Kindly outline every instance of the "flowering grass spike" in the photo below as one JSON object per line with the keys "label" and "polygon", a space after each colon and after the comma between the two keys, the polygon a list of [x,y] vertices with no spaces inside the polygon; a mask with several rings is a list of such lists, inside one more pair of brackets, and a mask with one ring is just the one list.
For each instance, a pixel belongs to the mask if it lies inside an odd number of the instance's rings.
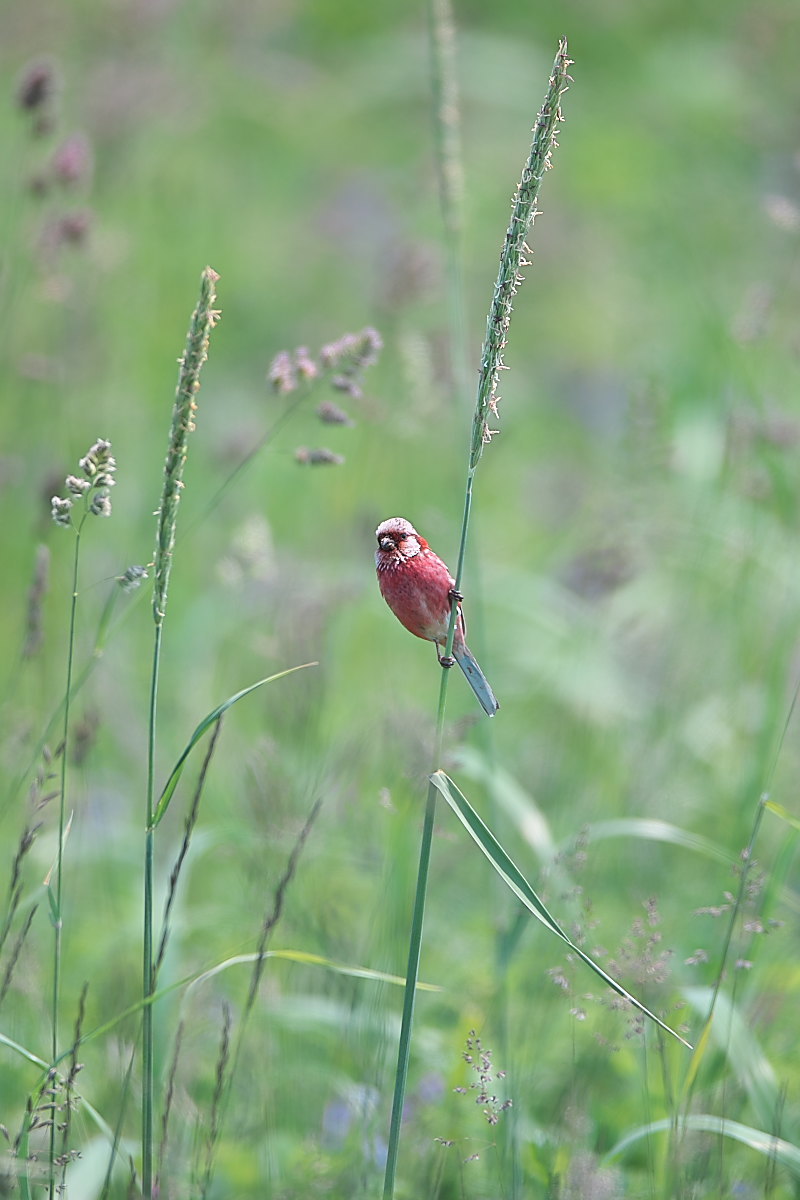
{"label": "flowering grass spike", "polygon": [[65,486],[69,495],[64,497],[54,496],[51,501],[51,514],[55,523],[63,527],[73,526],[73,507],[82,497],[84,501],[84,518],[87,513],[98,516],[111,516],[110,489],[115,485],[116,461],[112,454],[110,440],[98,439],[79,462],[83,477],[71,474],[66,477]]}

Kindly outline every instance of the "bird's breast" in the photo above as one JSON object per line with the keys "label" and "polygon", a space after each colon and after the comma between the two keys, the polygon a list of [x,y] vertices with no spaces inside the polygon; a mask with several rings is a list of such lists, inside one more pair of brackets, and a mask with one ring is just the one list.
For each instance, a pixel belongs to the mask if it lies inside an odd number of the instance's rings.
{"label": "bird's breast", "polygon": [[378,562],[378,576],[380,589],[385,599],[403,625],[418,637],[440,642],[446,634],[450,610],[449,590],[453,582],[444,564],[430,552],[424,552],[406,560]]}

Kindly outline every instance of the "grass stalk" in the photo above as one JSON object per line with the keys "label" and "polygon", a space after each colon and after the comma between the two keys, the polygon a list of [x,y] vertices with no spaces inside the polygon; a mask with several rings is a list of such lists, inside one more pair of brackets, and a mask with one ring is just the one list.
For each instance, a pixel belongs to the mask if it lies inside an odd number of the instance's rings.
{"label": "grass stalk", "polygon": [[51,1054],[54,1062],[58,1054],[58,1015],[60,995],[62,921],[61,916],[63,893],[63,846],[66,823],[66,799],[68,764],[67,750],[71,709],[71,699],[78,589],[80,549],[83,519],[76,528],[73,561],[65,695],[62,730],[62,745],[60,757],[60,784],[57,851],[54,884],[54,908],[53,913],[54,937],[53,987],[51,1005]]}
{"label": "grass stalk", "polygon": [[153,901],[155,834],[155,764],[159,671],[179,503],[188,448],[188,436],[195,429],[196,395],[200,385],[200,374],[207,357],[210,334],[219,315],[214,308],[217,273],[207,266],[202,275],[199,300],[191,319],[184,353],[181,359],[164,474],[164,484],[158,514],[154,571],[153,613],[155,627],[149,703],[144,862],[143,938],[142,1107],[142,1191],[146,1200],[153,1197],[154,1071],[153,1005],[150,1001],[155,989],[155,969],[153,949]]}
{"label": "grass stalk", "polygon": [[[51,1006],[51,1063],[55,1064],[59,1051],[58,1023],[61,1000],[61,970],[63,921],[62,916],[63,894],[63,858],[66,823],[66,806],[68,763],[68,742],[70,722],[78,591],[81,537],[86,516],[85,512],[75,528],[65,693],[61,744],[57,851],[54,876],[54,887],[50,890],[51,904],[51,919],[54,931]],[[56,1181],[55,1170],[55,1156],[56,1130],[54,1121],[50,1128],[48,1193],[51,1200],[55,1194]]]}
{"label": "grass stalk", "polygon": [[[148,731],[147,799],[144,864],[143,998],[148,999],[155,989],[155,973],[153,957],[153,902],[155,829],[153,824],[155,743],[159,670],[162,641],[162,624],[158,623],[155,630],[153,658],[151,674]],[[143,1194],[148,1200],[152,1192],[152,1167],[154,1076],[153,1052],[154,1048],[152,1004],[146,1004],[143,1010],[142,1019],[142,1168]]]}
{"label": "grass stalk", "polygon": [[[55,864],[45,881],[54,933],[51,1002],[51,1060],[48,1078],[52,1090],[59,1088],[56,1067],[59,1056],[59,1018],[61,1003],[61,976],[63,921],[63,870],[64,846],[69,827],[67,812],[68,755],[73,677],[81,539],[83,528],[89,515],[110,517],[112,505],[108,494],[115,483],[116,462],[111,452],[111,443],[99,438],[79,462],[81,476],[69,474],[65,481],[66,496],[52,496],[51,515],[57,526],[72,529],[75,535],[73,558],[66,674],[60,754],[58,833]],[[55,1122],[51,1120],[49,1137],[48,1196],[53,1200],[56,1190],[56,1135]]]}
{"label": "grass stalk", "polygon": [[[524,256],[527,249],[525,239],[537,213],[536,204],[544,173],[551,166],[551,155],[561,114],[560,101],[569,83],[566,39],[561,40],[553,66],[545,99],[534,126],[531,150],[516,191],[487,322],[468,458],[459,552],[455,577],[455,592],[460,591],[472,504],[474,478],[485,445],[495,433],[488,425],[489,415],[497,419],[499,398],[497,391],[512,310],[512,300],[522,280],[521,269],[526,263]],[[437,790],[429,781],[421,843],[411,927],[403,1007],[383,1191],[384,1200],[392,1200],[394,1193],[402,1116],[407,1080],[416,990],[418,979]],[[433,771],[439,768],[442,755],[448,676],[444,670],[440,684]],[[444,657],[452,656],[458,605],[453,600]]]}
{"label": "grass stalk", "polygon": [[[459,410],[472,403],[463,247],[464,235],[463,209],[464,175],[461,149],[459,92],[456,59],[456,30],[451,0],[428,0],[428,7],[434,134],[438,187],[446,265],[446,309],[448,317],[454,400]],[[503,1152],[510,1176],[509,1200],[516,1200],[520,1193],[519,1166],[516,1151],[516,1110],[511,1109],[504,1123]],[[507,974],[501,970],[497,974],[502,1059],[509,1063]],[[474,568],[470,588],[470,620],[474,643],[476,627],[480,633],[484,626],[480,579]],[[488,763],[493,759],[492,723],[483,723],[480,730]],[[505,932],[497,928],[496,957],[501,958]],[[473,554],[473,565],[480,564],[481,554]],[[492,888],[504,888],[498,880],[491,880]]]}
{"label": "grass stalk", "polygon": [[469,403],[470,384],[469,359],[463,264],[463,174],[460,132],[460,118],[455,57],[455,29],[451,0],[428,0],[428,10],[434,126],[434,136],[439,198],[443,229],[446,266],[447,304],[455,397],[459,405]]}

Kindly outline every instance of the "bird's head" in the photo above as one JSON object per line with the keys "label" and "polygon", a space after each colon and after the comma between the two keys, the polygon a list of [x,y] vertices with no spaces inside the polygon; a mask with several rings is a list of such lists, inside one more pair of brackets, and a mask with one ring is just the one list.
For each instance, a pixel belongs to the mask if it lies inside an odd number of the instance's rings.
{"label": "bird's head", "polygon": [[387,565],[391,563],[401,563],[427,549],[427,543],[408,521],[397,516],[384,521],[376,531],[378,547],[376,558],[378,565]]}

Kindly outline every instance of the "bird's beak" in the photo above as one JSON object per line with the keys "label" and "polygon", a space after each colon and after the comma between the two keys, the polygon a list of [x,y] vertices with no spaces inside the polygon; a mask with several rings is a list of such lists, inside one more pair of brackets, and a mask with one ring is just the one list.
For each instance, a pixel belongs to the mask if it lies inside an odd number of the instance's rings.
{"label": "bird's beak", "polygon": [[379,544],[381,549],[385,551],[392,551],[396,549],[396,545],[393,539],[387,536],[381,538]]}

